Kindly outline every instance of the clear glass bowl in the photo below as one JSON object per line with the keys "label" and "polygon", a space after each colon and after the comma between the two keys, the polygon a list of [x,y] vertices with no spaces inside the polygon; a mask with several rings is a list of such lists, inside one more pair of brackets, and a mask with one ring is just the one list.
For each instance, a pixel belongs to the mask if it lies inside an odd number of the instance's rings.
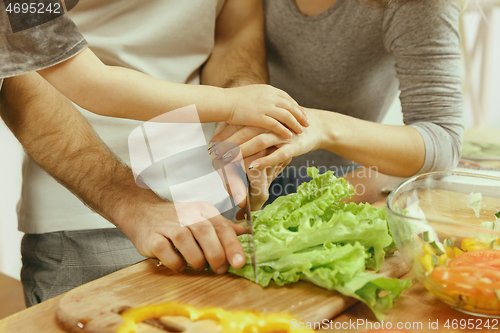
{"label": "clear glass bowl", "polygon": [[500,318],[500,223],[494,215],[500,211],[500,178],[467,173],[449,172],[435,172],[416,176],[405,181],[392,191],[387,200],[387,216],[391,232],[399,250],[421,283],[441,300],[457,310],[475,315]]}

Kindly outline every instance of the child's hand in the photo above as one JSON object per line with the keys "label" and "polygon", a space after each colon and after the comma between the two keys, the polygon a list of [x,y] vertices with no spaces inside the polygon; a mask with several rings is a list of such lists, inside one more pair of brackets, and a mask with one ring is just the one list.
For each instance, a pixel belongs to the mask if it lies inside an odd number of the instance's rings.
{"label": "child's hand", "polygon": [[252,126],[263,128],[272,131],[285,138],[292,138],[292,133],[289,128],[298,134],[303,132],[302,125],[307,127],[309,123],[304,109],[299,106],[288,94],[283,91],[268,85],[260,84],[254,84],[241,87],[225,89],[227,103],[230,107],[228,117],[226,121],[228,124]]}

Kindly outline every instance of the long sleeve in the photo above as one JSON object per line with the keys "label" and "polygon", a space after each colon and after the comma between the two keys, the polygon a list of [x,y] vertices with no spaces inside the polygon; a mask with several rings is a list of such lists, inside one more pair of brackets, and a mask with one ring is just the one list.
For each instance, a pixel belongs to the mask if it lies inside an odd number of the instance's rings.
{"label": "long sleeve", "polygon": [[464,128],[463,123],[464,104],[462,91],[460,37],[458,28],[460,9],[454,0],[420,0],[415,1],[391,3],[386,9],[383,23],[385,48],[394,55],[396,61],[395,68],[399,81],[400,97],[405,124],[413,127],[420,133],[425,143],[426,155],[424,164],[419,173],[453,169],[459,162]]}

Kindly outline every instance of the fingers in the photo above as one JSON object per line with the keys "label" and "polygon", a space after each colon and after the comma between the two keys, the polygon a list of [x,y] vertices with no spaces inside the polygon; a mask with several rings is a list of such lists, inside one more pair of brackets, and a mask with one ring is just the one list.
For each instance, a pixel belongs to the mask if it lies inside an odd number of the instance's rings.
{"label": "fingers", "polygon": [[[223,129],[218,132],[217,129],[220,129],[219,126],[216,129],[215,135],[214,136],[211,140],[211,142],[220,142],[225,141],[230,137],[242,129],[246,127],[243,126],[235,125],[230,125],[223,128]],[[233,142],[237,144],[239,143],[235,142]]]}
{"label": "fingers", "polygon": [[247,127],[243,127],[237,131],[228,136],[224,139],[225,142],[229,142],[238,145],[240,145],[246,142],[259,135],[260,134],[269,132],[269,130],[261,128],[248,126]]}
{"label": "fingers", "polygon": [[244,173],[239,171],[238,166],[234,163],[237,163],[241,168],[242,171],[244,167],[242,159],[240,161],[226,165],[222,168],[216,170],[221,178],[227,192],[233,199],[236,204],[241,208],[245,206],[247,191],[247,181]]}
{"label": "fingers", "polygon": [[188,227],[198,242],[202,249],[206,259],[215,273],[222,274],[227,271],[228,266],[225,253],[214,227],[209,221],[205,220],[191,225]]}
{"label": "fingers", "polygon": [[261,120],[260,126],[265,129],[269,130],[277,134],[286,139],[292,138],[293,134],[293,133],[278,120],[271,117],[266,117]]}
{"label": "fingers", "polygon": [[218,122],[215,130],[214,135],[216,135],[222,131],[229,126],[229,124],[225,122],[219,122],[219,124]]}
{"label": "fingers", "polygon": [[205,256],[195,240],[191,231],[188,227],[175,227],[170,232],[170,237],[169,237],[173,244],[179,251],[183,256],[186,261],[194,268],[199,270],[206,268],[206,263]]}
{"label": "fingers", "polygon": [[186,263],[180,254],[174,250],[174,248],[169,240],[160,234],[156,234],[154,239],[152,241],[152,247],[154,255],[167,267],[172,270],[176,272],[180,272],[186,269],[187,266]]}
{"label": "fingers", "polygon": [[284,112],[291,114],[294,118],[294,120],[298,121],[301,125],[306,127],[309,126],[309,121],[305,113],[305,110],[301,107],[290,97],[286,98],[285,96],[285,98],[281,98],[276,104],[277,107],[287,110]]}
{"label": "fingers", "polygon": [[273,146],[281,144],[287,141],[272,133],[263,133],[244,143],[240,145],[241,152],[244,158],[248,157],[263,151]]}
{"label": "fingers", "polygon": [[[231,226],[238,236],[247,233],[247,228],[243,225],[238,224],[234,223]],[[236,219],[239,219],[237,220],[245,218],[244,217],[243,215],[241,218],[238,218],[238,214],[237,212]]]}
{"label": "fingers", "polygon": [[[245,254],[242,246],[237,237],[234,229],[233,228],[234,223],[228,220],[221,216],[217,216],[210,219],[210,221],[214,227],[220,241],[225,252],[225,256],[231,265],[236,268],[240,268],[244,266],[245,262]],[[219,271],[222,271],[223,266],[219,268]]]}
{"label": "fingers", "polygon": [[291,158],[296,156],[295,151],[294,145],[290,144],[285,144],[274,152],[267,156],[258,159],[253,161],[249,168],[250,169],[255,169],[262,170],[268,167],[274,166],[284,162]]}
{"label": "fingers", "polygon": [[[302,133],[303,129],[301,125],[293,115],[286,108],[277,107],[269,110],[268,115],[269,116],[276,120],[281,124],[286,126],[294,132],[298,134]],[[289,138],[275,131],[274,129],[273,131],[281,135],[286,138]]]}

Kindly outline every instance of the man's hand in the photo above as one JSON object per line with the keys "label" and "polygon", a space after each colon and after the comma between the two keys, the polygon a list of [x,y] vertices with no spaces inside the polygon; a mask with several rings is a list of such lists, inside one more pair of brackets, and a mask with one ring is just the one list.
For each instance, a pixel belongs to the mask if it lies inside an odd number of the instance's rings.
{"label": "man's hand", "polygon": [[[0,115],[27,152],[40,166],[77,196],[91,208],[122,230],[132,241],[142,255],[150,257],[157,257],[173,269],[182,270],[184,261],[180,255],[186,256],[187,262],[198,268],[202,268],[206,259],[217,273],[227,270],[227,260],[236,268],[244,266],[244,253],[235,233],[245,232],[245,228],[234,224],[221,216],[207,219],[202,215],[214,216],[213,207],[205,204],[185,204],[179,211],[186,214],[198,214],[197,218],[202,222],[190,227],[180,227],[174,204],[163,201],[151,190],[141,188],[136,185],[132,172],[111,154],[79,112],[75,109],[71,103],[35,72],[17,77],[6,79],[0,94]],[[178,248],[179,254],[174,250],[174,246]]]}
{"label": "man's hand", "polygon": [[[246,228],[226,219],[210,204],[202,202],[177,204],[167,203],[150,205],[146,214],[141,217],[137,216],[126,223],[122,229],[132,241],[141,255],[160,259],[163,264],[174,271],[183,271],[189,265],[198,270],[205,269],[209,265],[216,273],[221,274],[226,272],[229,264],[237,269],[245,265],[245,254],[236,234],[246,233]],[[200,222],[185,227],[179,224],[178,216],[182,216],[182,218]]]}

